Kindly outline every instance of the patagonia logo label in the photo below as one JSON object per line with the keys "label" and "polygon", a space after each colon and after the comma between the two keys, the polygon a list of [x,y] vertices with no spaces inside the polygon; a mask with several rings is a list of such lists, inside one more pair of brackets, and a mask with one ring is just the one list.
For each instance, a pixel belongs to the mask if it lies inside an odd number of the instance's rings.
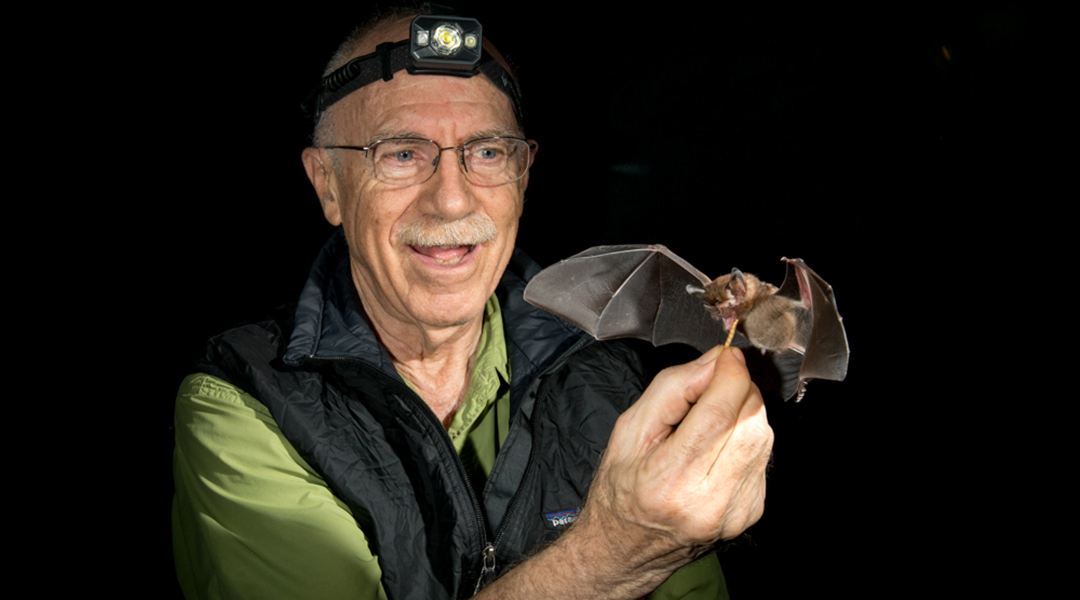
{"label": "patagonia logo label", "polygon": [[554,527],[561,527],[566,526],[572,523],[576,520],[579,510],[577,509],[569,509],[571,510],[566,510],[548,513],[544,513],[544,518]]}

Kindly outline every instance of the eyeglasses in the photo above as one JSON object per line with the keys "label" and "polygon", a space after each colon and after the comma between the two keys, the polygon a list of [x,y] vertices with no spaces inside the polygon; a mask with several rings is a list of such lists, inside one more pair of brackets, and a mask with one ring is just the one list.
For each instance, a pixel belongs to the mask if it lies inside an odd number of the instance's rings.
{"label": "eyeglasses", "polygon": [[536,144],[523,139],[506,137],[491,137],[471,141],[460,147],[440,147],[435,141],[409,138],[395,138],[376,141],[367,147],[347,146],[327,146],[326,149],[347,149],[365,152],[369,168],[376,180],[389,185],[404,187],[423,183],[432,177],[438,167],[442,152],[455,149],[460,152],[460,165],[467,180],[476,185],[493,186],[509,183],[522,178],[528,171]]}

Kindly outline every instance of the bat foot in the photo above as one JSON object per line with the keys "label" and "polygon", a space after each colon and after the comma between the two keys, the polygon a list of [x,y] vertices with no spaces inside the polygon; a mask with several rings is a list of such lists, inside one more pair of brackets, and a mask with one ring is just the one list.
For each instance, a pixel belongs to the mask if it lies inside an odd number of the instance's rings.
{"label": "bat foot", "polygon": [[807,387],[807,381],[800,381],[795,398],[795,402],[797,403],[801,401],[805,395]]}

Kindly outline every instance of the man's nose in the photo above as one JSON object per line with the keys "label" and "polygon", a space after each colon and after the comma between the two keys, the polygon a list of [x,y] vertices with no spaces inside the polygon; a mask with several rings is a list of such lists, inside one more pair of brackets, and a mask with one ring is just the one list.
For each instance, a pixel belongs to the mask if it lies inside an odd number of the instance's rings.
{"label": "man's nose", "polygon": [[[459,152],[452,147],[441,150],[435,166],[435,173],[424,185],[423,207],[426,212],[450,220],[461,218],[475,210],[477,201],[472,186],[467,180],[464,173]],[[444,156],[443,152],[451,153]]]}

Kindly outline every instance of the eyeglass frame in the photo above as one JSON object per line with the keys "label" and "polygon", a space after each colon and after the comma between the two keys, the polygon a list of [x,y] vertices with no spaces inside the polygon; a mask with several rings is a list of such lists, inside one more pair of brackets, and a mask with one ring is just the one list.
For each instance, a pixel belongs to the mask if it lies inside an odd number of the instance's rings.
{"label": "eyeglass frame", "polygon": [[[432,178],[436,172],[441,161],[442,152],[449,150],[459,150],[458,161],[461,169],[467,180],[476,185],[486,187],[496,187],[520,180],[527,174],[532,164],[532,156],[538,146],[537,142],[522,138],[506,136],[490,136],[465,142],[461,147],[442,147],[434,140],[419,138],[388,138],[375,140],[365,147],[344,145],[322,146],[321,149],[346,149],[364,152],[367,160],[372,162],[372,156],[367,152],[381,143],[393,141],[405,141],[428,142],[434,145],[438,150],[438,156],[434,159],[432,171],[423,180],[407,184],[396,184],[376,178],[381,183],[395,187],[408,187],[424,183]],[[494,184],[476,183],[471,179],[469,169],[465,162],[465,146],[489,140],[511,140],[524,142],[529,152],[529,162],[519,176],[504,182]],[[372,165],[372,174],[376,171]]]}

